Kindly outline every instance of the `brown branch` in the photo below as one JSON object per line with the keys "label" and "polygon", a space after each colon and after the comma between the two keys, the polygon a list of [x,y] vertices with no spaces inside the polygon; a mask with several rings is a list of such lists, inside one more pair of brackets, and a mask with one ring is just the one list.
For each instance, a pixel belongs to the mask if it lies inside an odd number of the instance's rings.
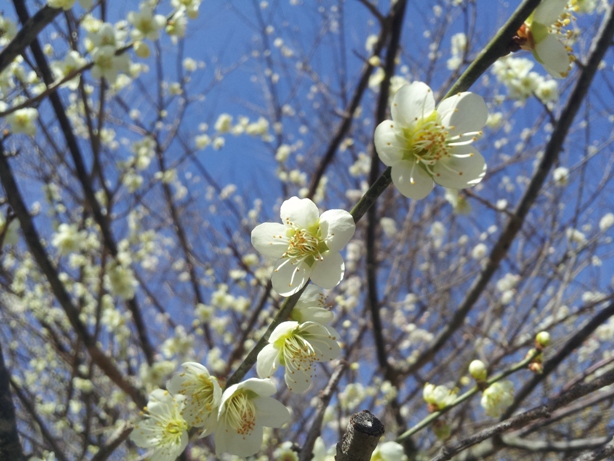
{"label": "brown branch", "polygon": [[612,456],[614,456],[614,436],[606,445],[600,448],[584,454],[574,459],[573,461],[597,461],[605,459],[612,459]]}
{"label": "brown branch", "polygon": [[10,390],[9,381],[9,372],[5,365],[2,350],[0,343],[0,459],[19,461],[25,460],[21,444],[18,436],[15,411]]}
{"label": "brown branch", "polygon": [[369,461],[373,452],[385,430],[383,424],[373,415],[367,409],[352,415],[348,424],[346,432],[341,440],[336,447],[336,461]]}
{"label": "brown branch", "polygon": [[129,423],[125,423],[117,429],[109,438],[104,446],[100,447],[99,451],[91,459],[91,461],[103,461],[107,460],[120,445],[126,440],[133,430],[133,428]]}
{"label": "brown branch", "polygon": [[451,459],[455,455],[465,450],[470,447],[490,438],[501,435],[512,430],[523,427],[532,421],[544,418],[548,418],[552,412],[576,400],[597,390],[614,383],[614,369],[589,383],[583,384],[578,384],[562,395],[551,400],[545,404],[520,414],[484,430],[453,445],[443,447],[438,455],[431,459],[431,461],[443,461]]}
{"label": "brown branch", "polygon": [[14,60],[18,55],[22,54],[25,50],[36,38],[38,34],[60,14],[63,10],[52,8],[46,5],[33,16],[33,17],[26,21],[21,29],[12,40],[0,53],[0,73],[6,69]]}
{"label": "brown branch", "polygon": [[[367,299],[373,325],[372,331],[376,348],[376,354],[379,366],[384,372],[385,379],[396,384],[396,373],[389,363],[386,348],[386,343],[379,311],[380,307],[377,286],[377,272],[378,264],[376,252],[377,248],[377,241],[376,230],[379,222],[376,203],[367,210],[367,219],[368,223],[365,237],[366,257]],[[390,78],[394,72],[397,55],[400,45],[400,40],[407,2],[400,0],[390,12],[391,24],[390,41],[386,54],[385,67],[386,77],[381,84],[375,118],[376,125],[385,119],[389,96],[390,84]],[[374,184],[378,179],[380,168],[380,160],[372,144],[371,147],[371,163],[369,177],[369,185]]]}

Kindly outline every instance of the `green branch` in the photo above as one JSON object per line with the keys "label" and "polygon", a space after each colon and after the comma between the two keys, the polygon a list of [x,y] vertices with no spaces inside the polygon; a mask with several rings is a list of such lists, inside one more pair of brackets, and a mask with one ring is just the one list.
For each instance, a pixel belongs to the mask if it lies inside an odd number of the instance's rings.
{"label": "green branch", "polygon": [[[426,427],[436,420],[441,416],[479,392],[482,389],[476,385],[466,392],[454,400],[451,404],[440,410],[430,414],[416,425],[399,436],[395,441],[399,443]],[[534,353],[529,355],[522,361],[508,369],[494,376],[486,381],[487,386],[480,386],[485,389],[489,386],[526,367],[539,355],[543,352],[540,351],[535,351]]]}

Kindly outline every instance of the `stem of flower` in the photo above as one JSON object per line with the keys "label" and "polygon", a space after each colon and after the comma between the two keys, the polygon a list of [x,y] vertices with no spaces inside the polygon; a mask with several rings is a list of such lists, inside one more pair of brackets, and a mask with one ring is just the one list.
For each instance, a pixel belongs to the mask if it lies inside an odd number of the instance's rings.
{"label": "stem of flower", "polygon": [[[455,399],[455,401],[441,410],[434,412],[430,414],[417,424],[399,436],[395,441],[399,443],[426,427],[436,420],[442,415],[461,403],[467,400],[481,390],[477,385]],[[535,351],[534,353],[529,355],[519,363],[487,380],[486,383],[490,385],[501,380],[514,373],[527,367],[535,357],[539,355],[540,351]]]}

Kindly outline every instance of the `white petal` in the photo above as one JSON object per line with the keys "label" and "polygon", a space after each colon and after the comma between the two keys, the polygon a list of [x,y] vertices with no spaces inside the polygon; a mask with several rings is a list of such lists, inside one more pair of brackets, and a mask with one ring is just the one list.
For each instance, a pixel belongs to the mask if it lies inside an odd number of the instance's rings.
{"label": "white petal", "polygon": [[337,252],[344,248],[353,236],[355,232],[356,226],[352,215],[347,211],[339,209],[324,211],[320,217],[320,227],[326,244],[331,252]]}
{"label": "white petal", "polygon": [[277,326],[271,334],[269,338],[269,343],[275,343],[280,337],[284,336],[293,331],[298,327],[299,323],[296,321],[284,321]]}
{"label": "white petal", "polygon": [[394,163],[401,160],[403,155],[403,149],[406,147],[405,144],[398,135],[399,131],[395,127],[395,123],[391,120],[386,120],[377,125],[374,135],[374,142],[376,151],[380,159],[385,165],[390,166]]}
{"label": "white petal", "polygon": [[418,119],[427,117],[432,113],[435,108],[435,101],[431,89],[424,82],[414,82],[400,88],[395,95],[392,102],[391,110],[393,121],[398,124],[404,127],[412,124]]}
{"label": "white petal", "polygon": [[262,426],[256,425],[250,434],[240,434],[230,428],[226,431],[223,427],[215,431],[214,437],[216,453],[218,456],[224,453],[228,453],[242,457],[247,457],[256,453],[260,450],[262,443],[263,431]]}
{"label": "white petal", "polygon": [[300,369],[295,369],[291,370],[287,368],[284,376],[286,384],[288,388],[291,392],[301,394],[307,391],[311,385],[312,379],[312,371],[310,366],[310,370]]}
{"label": "white petal", "polygon": [[274,374],[279,364],[278,360],[279,354],[279,350],[275,348],[271,343],[263,348],[260,352],[257,357],[257,373],[260,378],[268,378]]}
{"label": "white petal", "polygon": [[549,34],[545,39],[535,45],[534,55],[537,60],[541,62],[548,73],[556,78],[563,78],[569,70],[569,64],[570,62],[568,53],[564,45],[553,35]]}
{"label": "white petal", "polygon": [[236,388],[250,390],[257,394],[261,396],[267,397],[274,394],[276,391],[276,387],[270,379],[264,379],[250,378],[238,384]]}
{"label": "white petal", "polygon": [[321,307],[313,306],[303,307],[297,309],[296,306],[292,313],[292,318],[296,317],[297,321],[301,323],[305,322],[310,321],[316,322],[322,324],[326,324],[332,321],[335,315],[329,310]]}
{"label": "white petal", "polygon": [[441,117],[440,122],[444,127],[449,127],[450,136],[454,136],[470,132],[480,131],[485,124],[488,117],[488,111],[485,103],[482,97],[474,93],[468,92],[464,92],[452,96],[441,102],[437,109],[438,116]]}
{"label": "white petal", "polygon": [[297,197],[291,197],[291,198],[283,202],[280,211],[281,218],[284,225],[288,225],[290,222],[294,226],[305,229],[317,223],[319,216],[319,212],[317,207],[314,202],[309,199],[300,199]]}
{"label": "white petal", "polygon": [[439,161],[433,168],[435,175],[433,178],[437,184],[441,185],[448,188],[459,189],[470,187],[480,182],[484,175],[486,170],[486,164],[484,158],[476,149],[471,146],[457,146],[451,153],[464,155],[473,154],[469,157],[463,158],[451,157],[447,157]]}
{"label": "white petal", "polygon": [[394,184],[401,194],[407,197],[418,200],[424,198],[430,193],[434,186],[433,180],[420,166],[408,161],[403,161],[392,166],[391,177]]}
{"label": "white petal", "polygon": [[316,286],[310,284],[305,290],[298,301],[296,307],[300,308],[310,306],[317,306],[321,307],[325,305],[324,304],[322,290]]}
{"label": "white petal", "polygon": [[313,270],[305,262],[298,265],[294,265],[285,259],[281,259],[276,262],[274,271],[271,278],[273,289],[282,296],[288,297],[300,290],[307,282]]}
{"label": "white petal", "polygon": [[283,224],[277,223],[264,223],[257,226],[252,230],[251,237],[252,244],[256,250],[264,256],[274,258],[280,258],[288,248],[289,241],[285,234],[287,229]]}
{"label": "white petal", "polygon": [[258,425],[276,428],[280,427],[290,420],[290,415],[288,410],[282,403],[271,397],[259,397],[252,400],[257,410],[257,417],[256,424]]}
{"label": "white petal", "polygon": [[534,11],[532,21],[549,26],[555,22],[563,12],[567,4],[568,0],[542,0],[539,5]]}
{"label": "white petal", "polygon": [[312,282],[324,289],[331,289],[338,285],[342,279],[345,268],[342,256],[337,252],[331,252],[325,256],[323,260],[315,263],[311,275]]}
{"label": "white petal", "polygon": [[322,362],[330,361],[338,358],[341,353],[341,349],[337,342],[331,339],[325,340],[316,340],[314,339],[309,341],[314,348],[317,354],[317,361]]}

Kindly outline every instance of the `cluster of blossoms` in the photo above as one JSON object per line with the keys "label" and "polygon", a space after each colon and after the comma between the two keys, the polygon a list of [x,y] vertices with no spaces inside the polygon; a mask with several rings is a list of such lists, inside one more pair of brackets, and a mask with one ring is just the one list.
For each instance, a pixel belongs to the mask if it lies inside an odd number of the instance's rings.
{"label": "cluster of blossoms", "polygon": [[[240,456],[250,456],[261,448],[263,426],[279,427],[289,420],[289,412],[281,403],[271,398],[276,389],[271,377],[280,366],[285,367],[284,380],[292,392],[305,393],[311,384],[314,363],[333,360],[340,355],[339,335],[331,325],[332,313],[326,308],[320,290],[313,286],[306,286],[309,281],[324,289],[333,289],[343,280],[345,267],[341,252],[353,237],[356,227],[353,216],[345,210],[335,209],[320,213],[314,201],[293,197],[283,202],[280,209],[281,223],[268,222],[256,226],[251,233],[251,242],[259,253],[274,260],[271,281],[273,289],[281,296],[288,297],[305,290],[288,319],[278,324],[258,354],[256,368],[258,376],[223,389],[204,366],[191,362],[184,363],[182,372],[175,375],[167,384],[167,392],[159,389],[152,392],[144,419],[130,436],[137,446],[154,449],[151,459],[161,461],[173,459],[186,448],[190,426],[201,429],[201,437],[213,434],[217,453],[226,452]],[[473,146],[488,118],[486,103],[480,96],[469,92],[462,92],[446,99],[436,106],[432,90],[423,82],[402,83],[391,101],[391,119],[377,125],[374,136],[375,147],[381,161],[391,168],[391,180],[402,195],[419,200],[428,195],[436,183],[448,189],[447,194],[458,210],[463,209],[457,191],[478,184],[486,173],[486,161]],[[556,38],[570,18],[563,11],[566,1],[550,0],[541,3],[518,32],[517,42],[520,48],[531,50],[536,58],[555,77],[565,76],[571,63],[567,48]],[[556,100],[558,86],[530,71],[532,64],[510,58],[494,69],[499,79],[517,91],[519,99],[536,92],[545,103]],[[513,401],[513,383],[501,380],[487,386],[484,363],[473,361],[469,373],[484,386],[481,404],[489,416],[499,416]],[[180,15],[167,21],[145,5],[139,13],[131,13],[128,18],[135,28],[131,35],[134,40],[156,39],[162,26],[181,28]],[[221,134],[228,133],[267,136],[269,124],[263,119],[250,124],[246,118],[233,125],[232,115],[222,114],[215,123],[217,149],[225,144]],[[432,413],[454,404],[457,391],[427,383],[422,394]],[[458,33],[453,42],[455,60],[449,63],[451,70],[460,67],[467,45],[465,36]],[[173,6],[194,15],[194,1],[173,0]],[[204,147],[212,141],[208,135],[197,138],[198,146]],[[506,281],[500,291],[513,294],[513,281]],[[402,456],[402,449],[395,445],[389,449]],[[386,459],[384,448],[374,459]],[[280,159],[288,156],[290,149],[278,153]],[[147,146],[143,146],[145,160],[149,157]],[[113,42],[113,57],[120,38]],[[379,61],[372,56],[371,64],[377,67]],[[439,432],[449,434],[449,428],[443,428]]]}
{"label": "cluster of blossoms", "polygon": [[277,390],[271,380],[252,378],[222,390],[216,378],[211,376],[206,368],[199,363],[187,362],[182,365],[183,371],[175,374],[167,384],[167,390],[157,389],[151,393],[142,421],[135,425],[131,438],[138,447],[154,449],[149,459],[153,461],[171,461],[177,458],[188,444],[188,431],[190,427],[202,429],[201,437],[214,434],[217,455],[225,452],[245,457],[253,454],[260,450],[263,434],[263,426],[279,427],[287,422],[290,416],[286,407],[270,396]]}

